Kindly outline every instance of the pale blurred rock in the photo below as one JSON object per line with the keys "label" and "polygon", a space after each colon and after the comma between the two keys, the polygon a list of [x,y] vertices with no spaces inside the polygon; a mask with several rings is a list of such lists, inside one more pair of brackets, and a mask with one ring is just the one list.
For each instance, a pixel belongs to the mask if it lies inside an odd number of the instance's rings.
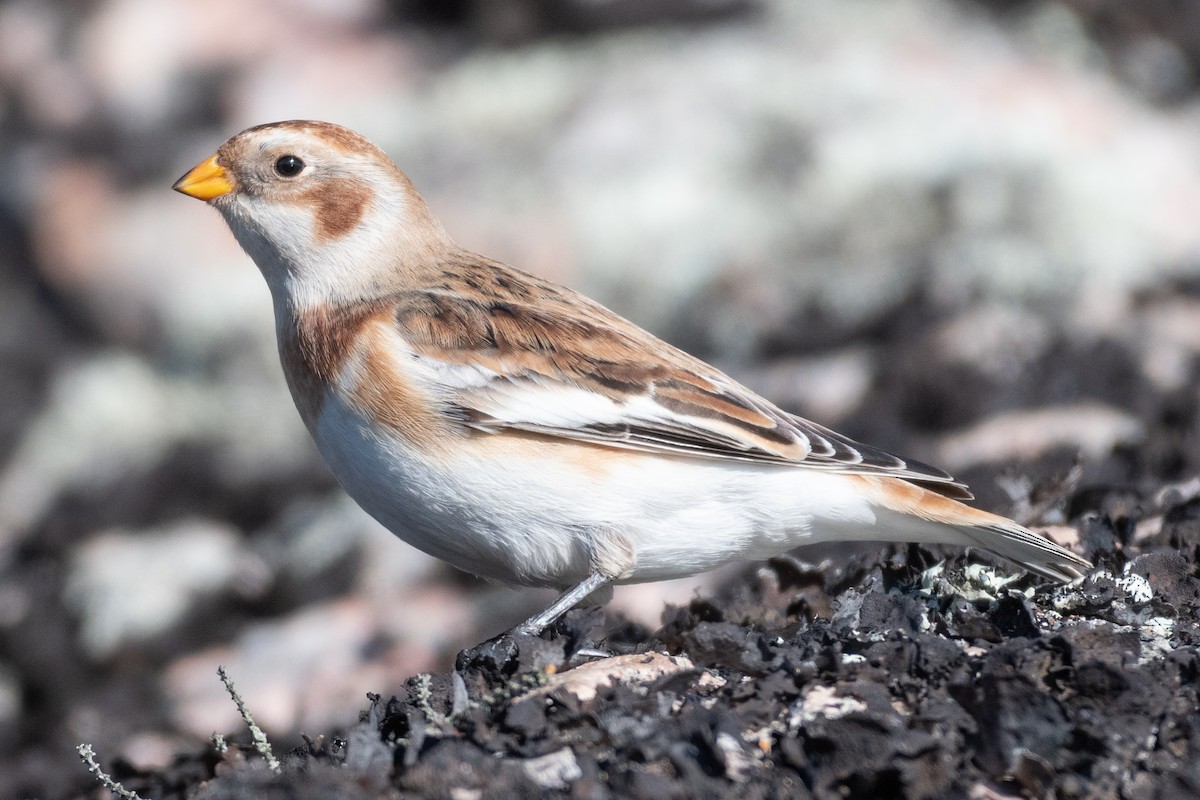
{"label": "pale blurred rock", "polygon": [[773,359],[769,364],[749,370],[730,368],[748,386],[786,410],[803,415],[827,425],[832,425],[854,412],[862,403],[871,387],[875,366],[871,350],[861,346],[854,346],[817,356]]}
{"label": "pale blurred rock", "polygon": [[941,437],[936,449],[936,460],[939,465],[952,471],[983,463],[1033,459],[1059,448],[1075,449],[1086,458],[1100,458],[1107,455],[1117,443],[1137,442],[1143,435],[1143,423],[1131,415],[1112,407],[1091,403],[1010,412],[998,415],[965,430]]}
{"label": "pale blurred rock", "polygon": [[184,13],[184,3],[160,0],[110,0],[99,5],[83,29],[79,46],[79,58],[95,89],[126,124],[146,126],[160,121],[171,108],[180,87],[178,83],[184,66],[181,56],[181,45],[189,33],[189,21]]}
{"label": "pale blurred rock", "polygon": [[64,127],[81,124],[96,107],[85,78],[73,60],[73,53],[63,51],[62,42],[70,37],[70,17],[53,4],[26,0],[0,5],[0,84],[5,86],[33,121],[53,127]]}
{"label": "pale blurred rock", "polygon": [[522,763],[522,767],[529,778],[544,789],[564,790],[584,775],[570,747],[563,749],[540,756],[526,759]]}
{"label": "pale blurred rock", "polygon": [[839,694],[838,688],[833,686],[814,686],[793,704],[787,723],[790,730],[798,730],[819,719],[835,720],[850,714],[867,710],[867,704],[850,694]]}
{"label": "pale blurred rock", "polygon": [[166,443],[181,436],[198,413],[199,394],[184,387],[164,385],[143,362],[126,355],[113,354],[67,368],[53,388],[46,410],[31,424],[24,440],[0,476],[0,545],[21,536],[33,522],[41,517],[64,487],[81,481],[101,484],[119,475],[135,472],[158,456]]}
{"label": "pale blurred rock", "polygon": [[295,569],[308,571],[352,546],[362,548],[364,555],[359,587],[373,597],[388,595],[399,587],[408,587],[427,577],[433,567],[441,562],[416,550],[385,529],[346,495],[339,493],[336,497],[320,503],[305,503],[291,510],[280,522],[281,527],[290,530],[298,546],[285,557],[295,562]]}
{"label": "pale blurred rock", "polygon": [[132,191],[122,189],[122,177],[109,165],[93,161],[64,161],[51,164],[38,182],[38,195],[32,233],[41,272],[51,285],[84,303],[96,324],[114,340],[145,345],[153,336],[158,342],[180,348],[200,342],[212,348],[234,331],[245,331],[267,342],[273,333],[269,296],[258,272],[229,235],[219,216],[169,192],[170,180],[157,187]]}
{"label": "pale blurred rock", "polygon": [[[319,729],[329,721],[317,709],[329,713],[330,688],[326,678],[340,684],[348,674],[363,679],[356,655],[370,641],[371,627],[362,602],[348,600],[315,605],[284,619],[250,627],[229,646],[197,652],[169,665],[163,679],[163,692],[172,709],[170,716],[180,729],[205,738],[213,732],[227,733],[239,729],[241,722],[236,709],[216,675],[217,665],[223,665],[258,724],[271,731],[288,731],[299,725],[302,714],[306,714]],[[350,695],[336,691],[335,703],[349,704],[362,699],[363,685],[374,685],[368,681]]]}
{"label": "pale blurred rock", "polygon": [[164,121],[168,112],[178,112],[180,104],[187,101],[187,82],[197,70],[220,69],[249,62],[262,63],[268,55],[280,50],[291,52],[298,62],[302,53],[318,58],[329,49],[328,43],[354,35],[379,22],[382,6],[378,0],[354,0],[338,3],[315,0],[279,0],[250,4],[227,0],[109,0],[98,6],[83,27],[79,44],[79,62],[106,107],[126,125],[143,127]]}
{"label": "pale blurred rock", "polygon": [[1129,335],[1129,344],[1142,352],[1140,362],[1144,374],[1164,391],[1183,389],[1192,379],[1192,367],[1200,353],[1200,302],[1189,298],[1166,298],[1151,305],[1138,315],[1139,323]]}
{"label": "pale blurred rock", "polygon": [[203,382],[198,375],[170,376],[154,371],[146,363],[127,354],[111,353],[66,368],[53,386],[45,410],[31,424],[12,457],[0,472],[0,562],[10,546],[21,539],[64,491],[74,487],[104,487],[121,476],[136,475],[161,459],[170,447],[189,440],[213,442],[232,481],[242,472],[258,475],[315,459],[314,450],[293,410],[275,407],[287,398],[262,400],[262,381],[216,384]]}
{"label": "pale blurred rock", "polygon": [[346,709],[360,707],[366,691],[388,692],[410,675],[433,668],[438,649],[445,638],[466,626],[467,607],[443,602],[445,590],[431,589],[432,597],[418,587],[386,607],[354,597],[312,604],[282,618],[248,627],[227,646],[197,652],[176,661],[165,670],[162,687],[175,725],[196,736],[237,730],[242,722],[214,671],[223,664],[259,724],[270,731],[321,730],[346,724]]}
{"label": "pale blurred rock", "polygon": [[560,690],[564,690],[574,695],[581,703],[587,703],[594,699],[599,689],[618,683],[631,685],[656,680],[666,676],[695,669],[693,662],[684,656],[675,656],[654,652],[620,655],[593,661],[552,676],[546,684],[521,696],[518,701],[522,702]]}
{"label": "pale blurred rock", "polygon": [[1046,353],[1054,341],[1053,321],[1013,303],[996,303],[971,308],[944,325],[936,337],[936,353],[949,362],[969,365],[986,376],[998,381],[1013,380]]}
{"label": "pale blurred rock", "polygon": [[194,741],[178,735],[159,731],[146,731],[137,734],[123,741],[120,746],[120,756],[140,770],[160,769],[168,765],[178,753],[187,751],[195,746]]}
{"label": "pale blurred rock", "polygon": [[314,25],[277,46],[265,48],[255,59],[255,68],[240,73],[229,87],[230,128],[225,135],[260,122],[299,118],[329,119],[352,128],[379,125],[381,117],[389,121],[389,113],[380,108],[391,96],[410,97],[419,91],[431,64],[413,41],[393,33],[365,35],[365,25],[331,29]]}
{"label": "pale blurred rock", "polygon": [[123,646],[171,630],[192,608],[194,603],[225,588],[236,574],[240,537],[230,528],[206,521],[196,520],[177,523],[155,530],[133,532],[105,531],[88,540],[74,552],[66,584],[64,602],[80,618],[80,639],[84,650],[95,659],[104,659]]}
{"label": "pale blurred rock", "polygon": [[1078,551],[1080,544],[1080,536],[1079,532],[1075,527],[1067,525],[1038,525],[1037,530],[1060,546],[1070,549]]}
{"label": "pale blurred rock", "polygon": [[264,553],[276,572],[281,573],[285,579],[303,580],[319,573],[358,549],[365,537],[375,534],[379,526],[346,496],[339,494],[331,500],[305,500],[294,504],[287,509],[273,526],[274,530],[258,534],[256,548]]}
{"label": "pale blurred rock", "polygon": [[43,273],[52,284],[66,287],[96,282],[89,274],[96,266],[97,239],[107,236],[107,229],[114,221],[113,209],[117,191],[111,171],[106,165],[93,162],[62,160],[51,165],[40,177],[32,236],[35,248],[35,255],[43,266]]}
{"label": "pale blurred rock", "polygon": [[24,706],[22,687],[19,674],[0,662],[0,725],[11,725],[17,722],[22,713]]}

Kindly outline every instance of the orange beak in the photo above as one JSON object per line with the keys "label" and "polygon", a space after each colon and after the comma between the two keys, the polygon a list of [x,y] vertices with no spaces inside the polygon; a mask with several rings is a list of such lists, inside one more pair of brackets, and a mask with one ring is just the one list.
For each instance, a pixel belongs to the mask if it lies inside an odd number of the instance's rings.
{"label": "orange beak", "polygon": [[213,155],[193,168],[176,182],[172,188],[177,191],[194,198],[207,201],[228,193],[234,190],[234,184],[230,175],[217,161],[217,156]]}

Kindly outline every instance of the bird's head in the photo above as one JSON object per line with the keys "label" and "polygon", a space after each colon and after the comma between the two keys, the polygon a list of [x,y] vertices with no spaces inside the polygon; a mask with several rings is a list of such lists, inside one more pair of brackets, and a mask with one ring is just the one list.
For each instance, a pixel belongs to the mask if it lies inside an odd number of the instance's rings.
{"label": "bird's head", "polygon": [[410,182],[385,153],[361,135],[335,124],[313,121],[285,121],[248,128],[227,140],[214,155],[197,165],[174,184],[174,190],[209,203],[222,213],[237,240],[260,268],[278,303],[301,307],[363,299],[383,293],[402,275],[406,264],[425,263],[453,245]]}

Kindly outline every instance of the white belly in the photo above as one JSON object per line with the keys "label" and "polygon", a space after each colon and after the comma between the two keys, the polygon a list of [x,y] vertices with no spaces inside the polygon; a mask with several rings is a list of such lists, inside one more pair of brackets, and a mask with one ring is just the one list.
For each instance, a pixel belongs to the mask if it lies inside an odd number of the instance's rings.
{"label": "white belly", "polygon": [[593,543],[598,531],[615,531],[633,547],[634,563],[620,582],[650,581],[696,574],[733,560],[768,557],[803,543],[844,535],[855,539],[875,521],[873,510],[837,475],[796,468],[672,457],[506,434],[474,434],[450,455],[436,457],[417,451],[386,432],[366,430],[358,413],[331,397],[313,431],[319,448],[347,492],[378,521],[409,544],[476,575],[512,583],[566,587],[589,573]]}

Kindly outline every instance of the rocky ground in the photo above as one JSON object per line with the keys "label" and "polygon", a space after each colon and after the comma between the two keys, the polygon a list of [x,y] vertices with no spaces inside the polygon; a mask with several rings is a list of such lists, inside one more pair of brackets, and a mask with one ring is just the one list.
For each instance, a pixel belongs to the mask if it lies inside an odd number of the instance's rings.
{"label": "rocky ground", "polygon": [[[1103,574],[1079,589],[1032,593],[1011,585],[999,590],[954,571],[929,578],[910,562],[928,562],[928,554],[913,552],[882,565],[869,558],[837,570],[789,560],[751,573],[719,595],[671,610],[656,634],[634,625],[601,641],[618,655],[572,667],[571,651],[596,639],[596,615],[576,611],[550,641],[518,639],[510,659],[479,658],[456,672],[414,677],[397,696],[373,699],[357,727],[308,740],[283,757],[281,774],[272,774],[248,744],[182,757],[171,768],[149,775],[130,772],[122,780],[152,796],[184,796],[207,777],[199,797],[755,797],[1186,797],[1200,791],[1197,763],[1197,625],[1190,612],[1197,590],[1194,562],[1168,543],[1195,536],[1195,500],[1173,506],[1161,535],[1117,577]],[[828,602],[830,617],[816,610]]]}
{"label": "rocky ground", "polygon": [[[74,751],[89,742],[102,769],[143,797],[843,797],[1184,797],[1198,794],[1197,622],[1200,539],[1200,145],[1198,17],[1186,4],[752,1],[424,3],[125,0],[62,4],[0,1],[0,489],[0,798],[108,797]],[[913,547],[823,546],[669,585],[621,587],[605,611],[577,611],[544,639],[492,639],[546,602],[547,594],[484,585],[419,555],[374,525],[344,498],[308,443],[278,374],[265,287],[212,213],[166,188],[233,131],[268,119],[313,116],[356,126],[394,154],[463,244],[584,290],[793,410],[862,440],[944,467],[973,486],[980,505],[1037,526],[1098,564],[1079,586],[1058,588],[982,568],[985,556]],[[223,664],[282,764],[272,773],[215,672]]]}

